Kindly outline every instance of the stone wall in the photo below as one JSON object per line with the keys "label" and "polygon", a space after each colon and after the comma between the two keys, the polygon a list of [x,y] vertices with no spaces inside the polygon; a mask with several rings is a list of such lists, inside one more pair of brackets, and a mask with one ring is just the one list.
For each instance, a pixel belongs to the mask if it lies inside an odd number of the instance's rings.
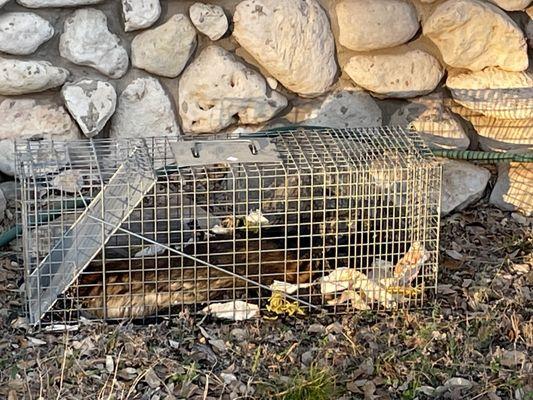
{"label": "stone wall", "polygon": [[[340,127],[398,124],[415,126],[432,147],[456,149],[516,150],[533,148],[533,71],[527,67],[533,44],[532,4],[530,0],[228,0],[200,3],[177,0],[0,0],[0,172],[13,176],[13,140],[22,137],[51,137],[61,139],[94,137],[150,136],[250,130],[296,123]],[[490,176],[485,169],[464,163],[445,162],[445,212],[461,208],[483,195]],[[505,200],[510,185],[499,182],[496,204],[504,208],[532,213],[532,169],[527,165],[517,165],[522,170],[520,187]],[[500,168],[500,180],[512,178],[513,165]]]}

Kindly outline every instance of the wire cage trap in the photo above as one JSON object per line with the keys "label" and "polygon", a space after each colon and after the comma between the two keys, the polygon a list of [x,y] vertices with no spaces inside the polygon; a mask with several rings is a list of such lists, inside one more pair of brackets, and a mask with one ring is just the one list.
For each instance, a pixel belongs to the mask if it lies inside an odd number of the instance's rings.
{"label": "wire cage trap", "polygon": [[16,143],[17,171],[20,187],[20,211],[28,317],[33,324],[73,321],[80,317],[112,320],[172,317],[187,309],[191,312],[224,312],[235,320],[250,313],[272,312],[274,297],[297,304],[299,310],[321,309],[331,314],[363,309],[386,310],[421,306],[436,288],[441,168],[417,133],[399,128],[380,127],[351,129],[303,128],[216,137],[164,137],[144,139],[96,140],[71,142],[29,141]]}

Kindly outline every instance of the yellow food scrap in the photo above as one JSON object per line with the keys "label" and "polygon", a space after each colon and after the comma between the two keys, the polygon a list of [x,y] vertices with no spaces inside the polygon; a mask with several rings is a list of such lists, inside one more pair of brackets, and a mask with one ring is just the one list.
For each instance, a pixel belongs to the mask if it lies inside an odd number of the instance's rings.
{"label": "yellow food scrap", "polygon": [[282,292],[278,291],[274,291],[269,299],[269,303],[266,307],[267,311],[272,312],[278,315],[286,314],[290,316],[297,315],[305,315],[304,309],[302,309],[297,301],[293,302],[288,301],[285,297]]}

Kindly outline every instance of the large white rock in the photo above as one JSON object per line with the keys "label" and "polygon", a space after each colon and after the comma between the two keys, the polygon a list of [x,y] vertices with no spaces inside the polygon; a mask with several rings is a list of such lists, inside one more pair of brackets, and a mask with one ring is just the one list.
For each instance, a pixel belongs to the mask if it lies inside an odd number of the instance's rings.
{"label": "large white rock", "polygon": [[11,0],[0,0],[0,8],[1,8]]}
{"label": "large white rock", "polygon": [[434,90],[442,78],[444,71],[437,59],[428,53],[421,50],[411,50],[400,54],[384,54],[366,55],[362,54],[353,56],[344,67],[344,70],[356,84],[382,97],[408,98],[426,94]]}
{"label": "large white rock", "polygon": [[499,164],[498,171],[498,177],[495,185],[491,193],[489,202],[504,210],[513,211],[517,210],[522,212],[527,216],[533,216],[533,163],[524,163],[513,162]]}
{"label": "large white rock", "polygon": [[171,136],[180,133],[171,101],[170,100],[158,80],[154,78],[149,77],[145,78],[138,78],[126,87],[124,91],[120,94],[116,111],[111,120],[110,138],[130,137]]}
{"label": "large white rock", "polygon": [[119,44],[120,39],[109,31],[107,25],[107,19],[105,15],[102,11],[90,8],[76,10],[64,21],[64,31],[60,38],[59,48],[61,56],[76,64],[89,66],[112,78],[120,78],[125,74],[128,68],[129,60],[126,50]]}
{"label": "large white rock", "polygon": [[11,54],[18,55],[26,55],[31,54],[36,51],[39,46],[50,39],[54,35],[54,30],[52,26],[48,21],[34,13],[24,12],[13,12],[0,15],[0,51]]}
{"label": "large white rock", "polygon": [[89,138],[98,134],[115,111],[117,95],[112,85],[106,82],[87,79],[72,84],[64,85],[62,89],[62,95],[68,110],[78,124],[84,134]]}
{"label": "large white rock", "polygon": [[486,151],[507,151],[517,149],[526,148],[533,149],[533,119],[507,120],[494,118],[481,115],[472,115],[465,118],[472,124],[478,135],[479,146]]}
{"label": "large white rock", "polygon": [[511,71],[524,71],[528,66],[527,47],[523,32],[504,11],[489,3],[476,0],[449,0],[437,6],[437,7],[423,25],[423,31],[437,46],[441,52],[444,60],[448,65],[459,68],[464,68],[474,71],[478,71],[490,66],[498,66],[503,69]]}
{"label": "large white rock", "polygon": [[0,58],[0,95],[18,95],[30,93],[39,92],[62,85],[70,74],[66,69],[53,66],[51,63],[44,61],[25,61],[13,59],[4,59]]}
{"label": "large white rock", "polygon": [[524,10],[531,2],[531,0],[488,0],[497,5],[501,8],[508,11],[515,11]]}
{"label": "large white rock", "polygon": [[301,125],[330,127],[333,128],[348,128],[378,126],[382,126],[382,114],[381,110],[375,101],[367,92],[360,90],[341,90],[333,93],[320,100],[313,100],[313,104],[309,107],[295,107],[287,117],[291,122]]}
{"label": "large white rock", "polygon": [[443,160],[442,190],[441,207],[441,215],[446,215],[454,211],[459,211],[478,201],[483,195],[490,177],[490,172],[486,169],[466,162],[453,160]]}
{"label": "large white rock", "polygon": [[136,36],[132,42],[132,64],[136,67],[158,75],[172,78],[178,76],[182,71],[193,52],[196,46],[196,31],[187,17],[182,14],[176,14],[169,18],[167,22],[153,29],[144,32]]}
{"label": "large white rock", "polygon": [[238,121],[243,124],[257,124],[268,120],[287,106],[287,99],[277,92],[270,89],[267,84],[265,79],[258,73],[237,60],[232,54],[220,47],[213,45],[206,48],[187,68],[182,75],[179,85],[179,109],[184,131],[197,133],[210,132],[216,132]]}
{"label": "large white rock", "polygon": [[199,31],[209,37],[213,41],[220,39],[226,32],[228,28],[228,20],[224,12],[223,8],[217,5],[200,3],[198,2],[192,5],[189,10],[189,14],[192,22]]}
{"label": "large white rock", "polygon": [[470,140],[461,123],[460,119],[448,110],[443,103],[444,99],[440,96],[428,96],[411,100],[407,104],[396,111],[391,117],[390,124],[401,126],[410,126],[420,134],[430,148],[436,148],[462,150],[467,149],[470,143]]}
{"label": "large white rock", "polygon": [[122,0],[122,6],[124,17],[125,32],[148,28],[155,23],[160,16],[161,12],[160,0]]}
{"label": "large white rock", "polygon": [[482,71],[467,73],[450,73],[447,79],[446,84],[456,102],[472,110],[485,115],[503,119],[533,119],[533,75],[531,71],[519,72],[510,72],[495,68],[488,68]]}
{"label": "large white rock", "polygon": [[46,104],[42,105],[31,99],[7,99],[0,103],[0,171],[8,175],[14,175],[15,171],[14,164],[14,142],[16,139],[41,138],[60,140],[68,140],[80,138],[80,134],[76,125],[64,108],[55,104]]}
{"label": "large white rock", "polygon": [[234,29],[233,34],[238,43],[260,63],[269,73],[288,89],[303,96],[313,97],[325,92],[333,83],[338,69],[335,59],[335,44],[328,17],[316,0],[245,0],[237,5],[234,15]]}
{"label": "large white rock", "polygon": [[17,0],[18,3],[23,6],[29,8],[41,8],[64,7],[76,7],[80,6],[98,4],[103,2],[106,0]]}
{"label": "large white rock", "polygon": [[408,41],[415,35],[419,28],[418,16],[415,7],[410,3],[399,0],[344,0],[336,5],[336,11],[339,27],[339,43],[349,49],[359,51],[366,51],[397,46]]}

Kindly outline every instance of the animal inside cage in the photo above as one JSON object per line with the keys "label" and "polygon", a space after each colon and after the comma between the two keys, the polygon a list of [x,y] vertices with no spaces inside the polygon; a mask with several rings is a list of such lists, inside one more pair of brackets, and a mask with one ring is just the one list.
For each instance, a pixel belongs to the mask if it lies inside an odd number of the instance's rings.
{"label": "animal inside cage", "polygon": [[299,128],[221,137],[162,137],[145,139],[95,140],[69,142],[27,141],[16,144],[17,172],[21,188],[20,208],[28,315],[32,323],[76,320],[79,316],[109,320],[172,317],[186,309],[192,313],[222,310],[236,318],[241,314],[278,311],[272,306],[274,298],[297,303],[299,312],[316,309],[335,314],[363,309],[387,310],[420,306],[436,288],[441,167],[416,133],[398,128],[381,127],[353,129]]}

